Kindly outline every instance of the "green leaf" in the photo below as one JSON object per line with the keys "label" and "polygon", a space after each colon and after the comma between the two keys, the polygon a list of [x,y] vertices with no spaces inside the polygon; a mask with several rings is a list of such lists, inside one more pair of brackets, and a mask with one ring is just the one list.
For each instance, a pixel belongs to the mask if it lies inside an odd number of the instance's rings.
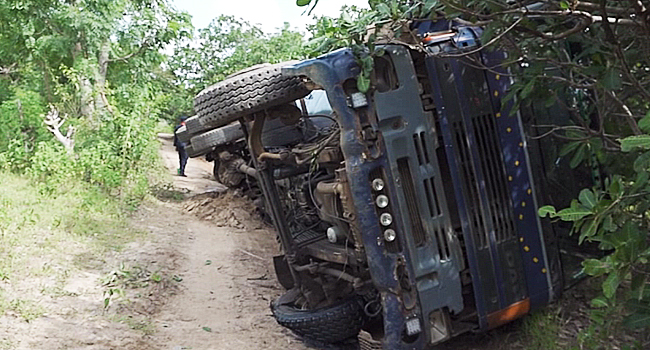
{"label": "green leaf", "polygon": [[613,219],[611,215],[607,215],[603,221],[603,227],[605,231],[610,232],[614,231],[619,228],[618,227],[615,223],[614,225]]}
{"label": "green leaf", "polygon": [[592,211],[585,208],[566,208],[557,212],[556,216],[560,218],[561,220],[566,221],[576,221],[581,219],[587,216],[592,214]]}
{"label": "green leaf", "polygon": [[560,3],[560,7],[565,10],[569,9],[570,7],[568,2],[566,1],[561,1]]}
{"label": "green leaf", "polygon": [[609,90],[617,90],[621,88],[622,84],[620,74],[617,70],[613,69],[610,68],[605,74],[602,81],[604,87]]}
{"label": "green leaf", "polygon": [[301,7],[309,5],[311,2],[311,0],[296,0],[296,5]]}
{"label": "green leaf", "polygon": [[525,99],[530,95],[534,88],[535,84],[535,79],[531,79],[522,90],[520,94],[521,99]]}
{"label": "green leaf", "polygon": [[423,14],[425,14],[429,13],[432,9],[432,8],[436,6],[439,2],[438,0],[426,0],[423,7]]}
{"label": "green leaf", "polygon": [[546,205],[538,209],[538,215],[541,217],[546,217],[547,215],[551,217],[551,218],[556,216],[556,210],[554,207],[550,205]]}
{"label": "green leaf", "polygon": [[623,323],[625,327],[634,329],[637,328],[642,328],[650,326],[650,312],[636,312],[624,318]]}
{"label": "green leaf", "polygon": [[645,152],[636,159],[633,166],[634,170],[639,173],[643,173],[647,174],[648,167],[649,169],[650,167],[650,152]]}
{"label": "green leaf", "polygon": [[391,11],[389,7],[384,3],[380,3],[376,5],[376,9],[382,16],[386,17],[390,17],[391,13]]}
{"label": "green leaf", "polygon": [[650,111],[648,111],[644,117],[639,120],[638,125],[641,130],[646,133],[650,133]]}
{"label": "green leaf", "polygon": [[640,147],[645,149],[650,148],[650,135],[636,135],[634,136],[630,136],[619,140],[621,144],[621,150],[624,152],[628,152]]}
{"label": "green leaf", "polygon": [[603,293],[607,298],[611,299],[614,295],[621,282],[618,270],[613,270],[609,275],[602,285]]}
{"label": "green leaf", "polygon": [[586,144],[582,143],[580,146],[577,150],[570,162],[570,166],[573,170],[574,169],[584,160],[586,155],[587,155],[587,149]]}
{"label": "green leaf", "polygon": [[621,185],[621,181],[620,177],[616,177],[612,182],[609,187],[608,190],[610,195],[613,199],[617,199],[621,197],[622,196],[624,192],[624,188],[622,184]]}
{"label": "green leaf", "polygon": [[635,275],[634,275],[631,281],[630,288],[632,294],[637,296],[637,300],[641,300],[643,299],[644,291],[646,284],[647,276],[642,274],[637,274]]}
{"label": "green leaf", "polygon": [[559,153],[559,156],[565,156],[577,149],[579,146],[583,144],[583,142],[581,141],[575,141],[567,144],[563,146]]}
{"label": "green leaf", "polygon": [[609,306],[609,304],[606,298],[602,296],[600,296],[591,300],[591,306],[595,308],[604,308],[608,306]]}
{"label": "green leaf", "polygon": [[203,329],[203,330],[207,332],[212,332],[212,329],[209,327],[205,326],[201,328]]}
{"label": "green leaf", "polygon": [[582,268],[587,275],[596,277],[604,275],[609,269],[607,265],[603,262],[597,259],[587,259],[582,262]]}
{"label": "green leaf", "polygon": [[588,221],[584,223],[581,227],[581,234],[579,238],[579,244],[582,244],[585,239],[591,237],[595,235],[599,226],[597,221],[595,220],[588,220]]}
{"label": "green leaf", "polygon": [[152,281],[156,282],[160,282],[162,281],[162,277],[161,275],[157,273],[153,273],[150,278]]}
{"label": "green leaf", "polygon": [[589,189],[584,189],[580,192],[579,196],[579,200],[586,208],[591,209],[597,204],[597,200],[595,194]]}
{"label": "green leaf", "polygon": [[357,83],[357,87],[360,92],[365,93],[369,90],[370,82],[369,78],[364,75],[365,74],[361,74],[358,76]]}

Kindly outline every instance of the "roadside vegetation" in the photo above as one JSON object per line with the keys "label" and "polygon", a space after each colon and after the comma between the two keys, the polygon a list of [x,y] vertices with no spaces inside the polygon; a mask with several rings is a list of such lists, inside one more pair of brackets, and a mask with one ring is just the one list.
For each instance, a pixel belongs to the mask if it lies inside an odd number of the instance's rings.
{"label": "roadside vegetation", "polygon": [[[192,99],[198,91],[232,73],[255,64],[305,58],[301,35],[286,26],[273,34],[265,34],[258,28],[233,17],[219,17],[207,28],[199,30],[195,38],[189,14],[177,11],[165,1],[95,0],[78,2],[37,0],[0,2],[0,186],[0,316],[30,322],[51,314],[73,318],[77,311],[64,311],[79,297],[88,298],[109,319],[150,335],[154,330],[150,318],[162,304],[161,298],[173,294],[182,278],[168,274],[167,268],[136,260],[121,263],[115,259],[130,243],[147,240],[147,233],[131,223],[140,205],[154,196],[163,200],[178,201],[182,196],[170,183],[169,175],[160,163],[158,132],[171,132],[179,116],[192,114]],[[11,349],[16,346],[11,338],[0,338],[0,349]],[[101,293],[85,294],[84,289],[93,287]]]}

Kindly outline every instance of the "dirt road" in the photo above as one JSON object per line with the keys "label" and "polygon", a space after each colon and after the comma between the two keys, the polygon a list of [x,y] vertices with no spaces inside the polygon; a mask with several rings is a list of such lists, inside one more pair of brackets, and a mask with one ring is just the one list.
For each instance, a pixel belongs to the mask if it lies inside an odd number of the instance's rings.
{"label": "dirt road", "polygon": [[[301,343],[275,323],[269,308],[270,301],[281,293],[282,289],[276,281],[271,263],[278,248],[273,231],[251,214],[253,207],[241,198],[227,194],[214,197],[207,195],[199,195],[180,204],[159,206],[142,218],[167,232],[169,248],[180,258],[172,273],[182,277],[180,292],[165,301],[164,305],[154,318],[155,332],[147,338],[147,344],[165,349],[304,349]],[[187,178],[174,177],[174,185],[195,194],[205,191],[220,191],[221,185],[211,180],[212,164],[200,159],[190,159],[186,170]],[[178,158],[168,139],[163,139],[162,156],[171,173],[175,172]],[[189,210],[209,220],[202,220],[185,212]]]}

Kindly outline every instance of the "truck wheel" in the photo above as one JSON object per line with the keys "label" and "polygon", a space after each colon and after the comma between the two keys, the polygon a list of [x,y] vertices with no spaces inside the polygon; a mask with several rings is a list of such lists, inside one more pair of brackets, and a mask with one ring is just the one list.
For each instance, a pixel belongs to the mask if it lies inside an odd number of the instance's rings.
{"label": "truck wheel", "polygon": [[200,121],[204,127],[217,127],[225,125],[243,116],[274,106],[290,102],[303,97],[309,94],[309,90],[301,78],[293,76],[283,76],[280,69],[292,62],[286,62],[267,66],[264,66],[238,74],[232,76],[203,90],[195,97],[194,106]]}
{"label": "truck wheel", "polygon": [[190,158],[194,158],[204,154],[206,153],[203,153],[195,151],[191,144],[190,144],[186,146],[185,149],[187,153]]}
{"label": "truck wheel", "polygon": [[187,130],[186,127],[187,126],[181,126],[175,133],[176,136],[180,142],[187,143],[190,139],[190,135]]}
{"label": "truck wheel", "polygon": [[244,137],[244,134],[239,124],[234,124],[232,125],[228,125],[220,128],[214,129],[192,137],[190,142],[195,150],[198,152],[202,152],[207,153],[217,146],[223,145],[227,143],[232,142]]}
{"label": "truck wheel", "polygon": [[297,334],[311,340],[326,343],[337,343],[356,336],[360,331],[364,321],[363,302],[361,297],[352,297],[326,307],[312,310],[305,310],[297,308],[290,299],[297,295],[296,290],[291,290],[281,297],[271,306],[273,314],[279,324],[290,329]]}
{"label": "truck wheel", "polygon": [[198,116],[195,115],[185,120],[186,130],[187,128],[188,135],[194,135],[199,133],[204,130],[203,126],[200,122]]}

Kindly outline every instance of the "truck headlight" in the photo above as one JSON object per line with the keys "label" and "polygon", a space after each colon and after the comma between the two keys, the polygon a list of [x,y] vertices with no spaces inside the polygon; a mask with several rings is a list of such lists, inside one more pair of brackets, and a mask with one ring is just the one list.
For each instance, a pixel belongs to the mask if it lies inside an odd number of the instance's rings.
{"label": "truck headlight", "polygon": [[385,185],[384,181],[380,178],[377,178],[372,181],[372,188],[376,191],[380,191],[384,189]]}
{"label": "truck headlight", "polygon": [[386,229],[388,230],[384,231],[384,238],[387,242],[391,242],[395,241],[396,237],[396,232],[392,229]]}
{"label": "truck headlight", "polygon": [[379,195],[376,199],[376,203],[377,207],[382,208],[382,209],[387,207],[389,203],[389,200],[387,196],[385,195]]}
{"label": "truck headlight", "polygon": [[392,224],[393,220],[392,215],[388,213],[382,213],[380,217],[380,221],[381,225],[385,226],[389,226]]}

